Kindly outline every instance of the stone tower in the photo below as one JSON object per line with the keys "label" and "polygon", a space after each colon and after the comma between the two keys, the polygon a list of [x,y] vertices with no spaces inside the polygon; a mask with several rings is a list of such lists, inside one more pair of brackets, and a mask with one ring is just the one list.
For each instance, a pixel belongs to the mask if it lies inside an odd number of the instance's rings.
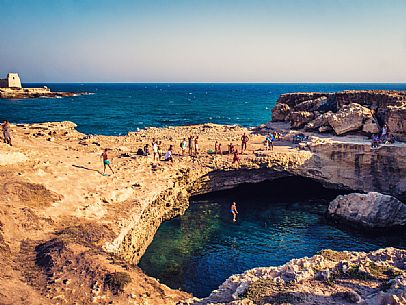
{"label": "stone tower", "polygon": [[6,79],[0,79],[0,88],[22,88],[21,82],[19,77],[18,73],[8,73]]}

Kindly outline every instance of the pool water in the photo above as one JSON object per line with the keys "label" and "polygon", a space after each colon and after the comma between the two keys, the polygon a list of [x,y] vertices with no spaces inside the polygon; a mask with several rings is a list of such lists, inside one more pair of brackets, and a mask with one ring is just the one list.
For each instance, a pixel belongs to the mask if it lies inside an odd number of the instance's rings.
{"label": "pool water", "polygon": [[[145,273],[158,279],[169,287],[190,292],[199,297],[207,296],[232,274],[241,273],[251,268],[265,266],[277,266],[285,263],[291,259],[310,256],[323,249],[368,251],[387,246],[406,248],[405,235],[402,231],[397,234],[379,233],[367,234],[354,230],[350,231],[334,226],[324,216],[330,200],[334,198],[339,192],[324,189],[316,183],[302,179],[297,180],[288,178],[256,185],[247,185],[231,191],[215,193],[191,200],[189,208],[184,215],[163,223],[160,227],[152,243],[143,257],[139,265]],[[236,200],[239,213],[237,222],[233,224],[230,206],[232,200]]]}

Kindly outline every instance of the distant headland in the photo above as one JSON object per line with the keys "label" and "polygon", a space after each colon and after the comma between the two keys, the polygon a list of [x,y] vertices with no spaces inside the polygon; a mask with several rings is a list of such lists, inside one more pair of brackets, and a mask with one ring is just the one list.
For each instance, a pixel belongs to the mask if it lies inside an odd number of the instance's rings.
{"label": "distant headland", "polygon": [[0,80],[0,98],[7,99],[35,98],[44,97],[62,97],[82,95],[87,93],[63,92],[53,92],[46,86],[38,88],[23,88],[18,73],[8,73],[6,78]]}

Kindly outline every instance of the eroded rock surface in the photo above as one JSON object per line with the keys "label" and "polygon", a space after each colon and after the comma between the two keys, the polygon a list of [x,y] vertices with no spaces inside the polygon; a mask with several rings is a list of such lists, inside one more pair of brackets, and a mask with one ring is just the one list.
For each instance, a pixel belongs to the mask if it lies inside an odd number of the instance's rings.
{"label": "eroded rock surface", "polygon": [[323,250],[319,254],[309,258],[294,259],[282,266],[278,267],[255,268],[238,275],[233,275],[208,297],[203,299],[190,299],[182,304],[205,305],[209,304],[228,305],[278,304],[327,304],[331,305],[354,304],[372,305],[405,304],[406,300],[406,251],[392,248],[386,248],[371,253],[355,252],[337,252],[330,250]]}
{"label": "eroded rock surface", "polygon": [[[161,222],[184,213],[191,195],[235,187],[240,183],[257,182],[293,175],[311,178],[329,187],[367,191],[377,191],[403,197],[406,191],[406,185],[402,175],[406,170],[406,144],[382,145],[378,150],[371,150],[369,141],[362,137],[321,137],[309,133],[309,140],[298,146],[290,142],[295,132],[281,128],[276,124],[267,124],[264,128],[280,130],[283,139],[275,144],[274,151],[266,151],[264,144],[264,133],[240,127],[210,124],[165,128],[151,128],[121,137],[99,136],[88,136],[75,131],[75,124],[69,122],[39,123],[12,125],[13,147],[0,143],[2,186],[0,190],[0,249],[3,258],[0,262],[0,288],[6,294],[0,294],[0,303],[25,304],[24,300],[33,300],[31,304],[67,304],[96,302],[102,304],[174,304],[189,297],[187,293],[171,289],[146,275],[134,265],[144,253]],[[154,138],[161,141],[163,150],[173,143],[176,150],[174,162],[154,162],[151,156],[138,156],[136,151]],[[250,138],[247,151],[241,155],[241,165],[237,166],[229,155],[211,155],[206,152],[214,147],[215,141],[219,141],[225,149],[230,141],[239,148],[242,133],[247,133]],[[199,135],[201,151],[199,157],[179,156],[179,141],[190,135]],[[100,156],[102,148],[109,148],[115,175],[103,176]],[[18,292],[9,301],[12,290]]]}
{"label": "eroded rock surface", "polygon": [[366,194],[353,193],[346,195],[340,195],[329,204],[328,213],[331,218],[344,221],[355,225],[359,225],[368,228],[388,228],[406,225],[406,204],[391,196],[382,194],[375,192],[370,192]]}
{"label": "eroded rock surface", "polygon": [[[307,122],[304,129],[308,130],[317,131],[321,126],[323,131],[328,129],[325,127],[331,127],[338,136],[350,132],[362,131],[368,134],[379,132],[379,126],[388,125],[389,132],[393,134],[399,141],[406,141],[406,91],[390,91],[372,90],[370,91],[346,91],[334,93],[290,93],[281,95],[272,111],[272,122],[285,121],[290,121],[292,128],[302,128],[304,124],[303,116],[293,114],[298,112],[303,113],[313,113],[314,119]],[[305,118],[310,118],[311,114],[307,114]]]}

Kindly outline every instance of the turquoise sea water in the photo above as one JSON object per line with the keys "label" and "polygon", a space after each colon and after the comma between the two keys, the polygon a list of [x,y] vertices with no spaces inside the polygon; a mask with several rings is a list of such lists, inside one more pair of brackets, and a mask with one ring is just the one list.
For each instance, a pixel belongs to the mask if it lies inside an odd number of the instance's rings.
{"label": "turquoise sea water", "polygon": [[[142,258],[139,265],[147,274],[155,277],[172,288],[181,288],[199,297],[206,296],[232,274],[243,272],[254,267],[282,265],[291,259],[310,256],[323,249],[362,251],[369,251],[388,246],[406,248],[406,234],[402,232],[380,233],[366,233],[361,230],[351,230],[332,224],[324,215],[328,206],[328,202],[337,196],[338,192],[324,189],[317,184],[297,178],[293,178],[264,183],[193,199],[189,208],[184,215],[162,224],[153,241]],[[234,199],[237,203],[239,213],[237,223],[233,223],[229,205]]]}
{"label": "turquoise sea water", "polygon": [[8,119],[14,123],[70,120],[78,124],[78,129],[84,133],[114,135],[125,134],[129,131],[134,131],[138,128],[183,125],[211,122],[225,124],[238,124],[244,126],[256,126],[271,120],[271,110],[280,94],[284,93],[302,91],[319,91],[334,92],[349,89],[375,89],[406,90],[406,84],[140,84],[26,84],[27,88],[47,85],[54,91],[90,92],[95,94],[74,97],[60,98],[48,98],[17,100],[0,100],[0,119]]}

